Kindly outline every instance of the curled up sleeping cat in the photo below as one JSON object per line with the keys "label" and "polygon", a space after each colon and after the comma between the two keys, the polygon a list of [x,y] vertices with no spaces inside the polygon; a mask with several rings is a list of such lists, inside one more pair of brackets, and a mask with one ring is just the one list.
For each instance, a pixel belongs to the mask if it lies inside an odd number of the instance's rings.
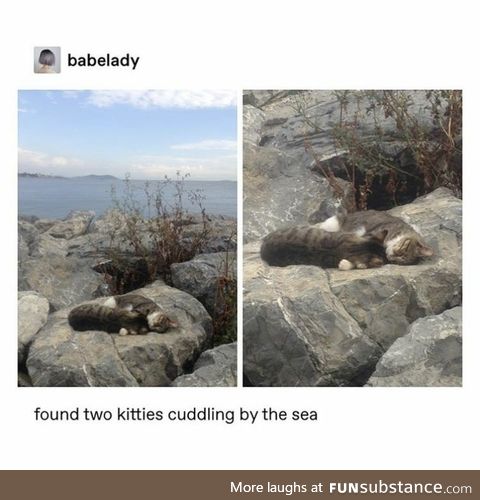
{"label": "curled up sleeping cat", "polygon": [[433,256],[433,249],[426,244],[420,234],[412,227],[401,219],[381,211],[371,210],[367,210],[348,214],[342,213],[332,217],[321,223],[314,225],[323,230],[334,233],[341,232],[354,232],[360,236],[381,231],[385,232],[383,244],[387,261],[391,263],[405,265],[414,264],[418,262],[421,258]]}
{"label": "curled up sleeping cat", "polygon": [[383,241],[386,233],[381,230],[375,233],[360,235],[343,231],[331,232],[324,230],[317,226],[307,225],[300,225],[277,230],[271,233],[264,238],[261,248],[261,258],[270,265],[283,267],[290,265],[315,265],[324,268],[338,268],[342,270],[348,270],[356,268],[363,269],[382,266],[386,262]]}
{"label": "curled up sleeping cat", "polygon": [[122,335],[144,334],[150,332],[164,333],[170,328],[174,328],[178,326],[176,322],[169,318],[154,301],[137,294],[128,294],[110,297],[102,304],[86,304],[75,307],[69,313],[68,320],[72,328],[78,331],[95,330],[101,330],[110,333],[118,333]]}

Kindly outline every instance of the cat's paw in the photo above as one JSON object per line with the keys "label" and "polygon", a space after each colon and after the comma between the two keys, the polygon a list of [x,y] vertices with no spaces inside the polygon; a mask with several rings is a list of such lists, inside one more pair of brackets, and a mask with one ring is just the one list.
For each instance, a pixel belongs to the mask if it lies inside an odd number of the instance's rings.
{"label": "cat's paw", "polygon": [[138,332],[137,331],[132,329],[133,330],[129,330],[129,334],[132,335],[137,335]]}
{"label": "cat's paw", "polygon": [[338,269],[344,271],[352,270],[354,267],[353,263],[351,262],[346,259],[342,259],[339,263],[338,265]]}
{"label": "cat's paw", "polygon": [[358,263],[356,266],[357,269],[367,269],[367,265],[364,263]]}
{"label": "cat's paw", "polygon": [[121,336],[125,336],[128,335],[128,330],[125,328],[121,328],[119,331],[119,335]]}

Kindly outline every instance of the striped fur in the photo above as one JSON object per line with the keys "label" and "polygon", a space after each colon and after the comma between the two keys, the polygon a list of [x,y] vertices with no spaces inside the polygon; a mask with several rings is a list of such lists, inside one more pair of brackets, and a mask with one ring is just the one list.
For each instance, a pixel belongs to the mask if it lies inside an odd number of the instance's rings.
{"label": "striped fur", "polygon": [[272,232],[264,238],[261,249],[261,258],[271,266],[283,266],[303,264],[308,265],[314,265],[324,268],[337,268],[342,260],[348,260],[353,266],[358,268],[377,267],[382,265],[386,259],[381,236],[377,237],[370,234],[360,236],[354,233],[341,232],[332,232],[322,229],[317,225],[304,225],[285,228]]}

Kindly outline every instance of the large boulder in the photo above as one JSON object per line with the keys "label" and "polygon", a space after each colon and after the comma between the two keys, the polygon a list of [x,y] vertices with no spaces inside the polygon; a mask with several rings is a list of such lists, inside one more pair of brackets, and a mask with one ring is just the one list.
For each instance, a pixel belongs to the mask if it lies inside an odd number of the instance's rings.
{"label": "large boulder", "polygon": [[48,300],[36,292],[32,291],[18,292],[18,364],[22,365],[25,360],[27,349],[36,334],[46,323],[49,311],[49,305]]}
{"label": "large boulder", "polygon": [[[333,169],[339,168],[337,174],[344,175],[342,162],[337,161],[346,153],[337,146],[334,132],[342,117],[343,122],[357,122],[355,131],[357,138],[367,141],[374,139],[379,145],[377,126],[383,130],[384,140],[384,149],[397,155],[406,146],[398,137],[394,117],[379,112],[375,113],[371,112],[372,102],[366,95],[353,90],[343,94],[330,90],[316,91],[269,91],[269,96],[262,91],[245,91],[248,101],[261,109],[264,119],[263,124],[250,120],[246,124],[253,123],[258,138],[256,144],[281,150],[291,157],[299,170],[313,167],[314,159],[305,147],[305,140],[319,155],[319,160]],[[411,92],[409,112],[418,122],[420,126],[428,129],[433,127],[425,108],[428,104],[425,92]],[[339,104],[343,99],[343,106]]]}
{"label": "large boulder", "polygon": [[236,218],[225,216],[216,216],[208,216],[206,223],[207,233],[204,237],[205,228],[204,223],[201,217],[194,217],[191,223],[186,225],[183,232],[183,241],[188,245],[194,238],[204,240],[199,250],[203,253],[207,253],[224,252],[228,251],[232,252],[236,250],[237,244],[237,223]]}
{"label": "large boulder", "polygon": [[235,341],[234,343],[224,344],[203,352],[195,364],[192,373],[183,375],[175,379],[171,386],[178,387],[233,387],[237,385],[237,345]]}
{"label": "large boulder", "polygon": [[244,132],[243,139],[244,144],[246,143],[250,143],[254,145],[259,145],[261,138],[261,131],[263,124],[265,120],[265,113],[258,108],[248,104],[243,106],[243,128]]}
{"label": "large boulder", "polygon": [[258,245],[253,243],[244,247],[244,327],[243,331],[244,345],[244,373],[249,383],[255,386],[333,386],[361,384],[364,380],[366,368],[373,366],[381,353],[376,343],[365,334],[340,301],[330,290],[327,274],[324,270],[313,266],[290,266],[285,268],[271,267],[262,262],[259,256]]}
{"label": "large boulder", "polygon": [[67,240],[63,239],[59,239],[52,236],[45,232],[40,234],[39,234],[34,243],[31,250],[30,255],[34,259],[44,257],[57,256],[65,258],[68,254],[68,244]]}
{"label": "large boulder", "polygon": [[373,374],[366,385],[380,387],[405,386],[462,386],[462,307],[455,307],[435,316],[428,316],[417,320],[411,325],[408,334],[396,340],[379,361]]}
{"label": "large boulder", "polygon": [[377,269],[345,271],[332,269],[324,270],[310,266],[269,267],[261,261],[259,254],[260,242],[251,243],[245,247],[244,269],[244,372],[249,382],[254,385],[363,385],[374,370],[377,361],[397,339],[407,335],[411,323],[422,317],[436,315],[461,304],[461,201],[445,189],[440,189],[409,204],[394,209],[389,212],[415,226],[435,252],[434,257],[413,266],[387,265]]}
{"label": "large boulder", "polygon": [[58,222],[56,219],[39,219],[34,222],[34,224],[35,228],[41,233],[43,233],[49,230],[52,226]]}
{"label": "large boulder", "polygon": [[35,290],[48,299],[53,309],[57,310],[92,298],[95,292],[103,283],[102,276],[91,269],[89,262],[75,257],[66,258],[61,255],[50,254],[37,258],[30,258],[20,263],[19,268],[19,290]]}
{"label": "large boulder", "polygon": [[[70,326],[67,319],[71,306],[50,315],[47,323],[35,336],[29,350],[27,364],[28,374],[34,386],[167,386],[187,368],[191,368],[198,357],[211,340],[212,330],[211,319],[203,307],[197,300],[185,293],[170,287],[159,281],[134,292],[155,300],[167,314],[177,321],[179,327],[162,334],[152,333],[136,336],[121,336],[98,331],[76,332]],[[105,299],[98,299],[92,302],[102,303]]]}
{"label": "large boulder", "polygon": [[26,220],[20,218],[18,222],[18,259],[20,262],[28,258],[32,251],[32,248],[37,240],[39,232],[36,228],[33,223]]}
{"label": "large boulder", "polygon": [[87,233],[95,216],[95,212],[91,211],[72,211],[66,218],[53,224],[48,230],[48,234],[55,238],[67,239],[68,240]]}
{"label": "large boulder", "polygon": [[219,252],[211,254],[201,254],[186,262],[171,265],[171,272],[173,285],[177,288],[186,292],[198,299],[212,316],[222,311],[225,305],[222,297],[219,293],[221,286],[220,280],[224,277],[236,279],[236,253]]}
{"label": "large boulder", "polygon": [[309,168],[301,168],[293,157],[277,149],[257,146],[246,143],[244,147],[244,241],[249,242],[263,237],[270,232],[287,224],[297,224],[309,221],[315,223],[334,214],[340,205],[347,206],[351,205],[353,194],[349,183],[339,179],[337,183],[340,189],[339,193],[334,193],[327,180],[314,172]]}

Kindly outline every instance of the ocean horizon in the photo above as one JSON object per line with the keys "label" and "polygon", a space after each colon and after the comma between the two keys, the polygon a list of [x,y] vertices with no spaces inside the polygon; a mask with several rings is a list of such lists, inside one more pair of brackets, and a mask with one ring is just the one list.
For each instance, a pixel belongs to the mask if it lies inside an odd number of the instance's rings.
{"label": "ocean horizon", "polygon": [[[126,181],[112,177],[88,176],[71,178],[61,177],[48,177],[18,176],[18,214],[25,216],[36,216],[42,218],[65,218],[72,210],[93,210],[98,217],[110,209],[115,208],[115,204],[113,192],[118,200],[122,200]],[[203,197],[202,204],[207,214],[228,216],[237,218],[237,182],[225,180],[219,181],[204,181],[184,180],[185,192],[197,192]],[[162,185],[165,181],[145,180],[129,180],[136,201],[142,206],[146,206],[147,199],[144,190],[147,181],[153,193],[157,185]],[[183,207],[193,214],[200,211],[198,205],[192,204],[185,195],[183,202]],[[170,204],[174,201],[174,189],[170,186],[163,190],[165,203]]]}

